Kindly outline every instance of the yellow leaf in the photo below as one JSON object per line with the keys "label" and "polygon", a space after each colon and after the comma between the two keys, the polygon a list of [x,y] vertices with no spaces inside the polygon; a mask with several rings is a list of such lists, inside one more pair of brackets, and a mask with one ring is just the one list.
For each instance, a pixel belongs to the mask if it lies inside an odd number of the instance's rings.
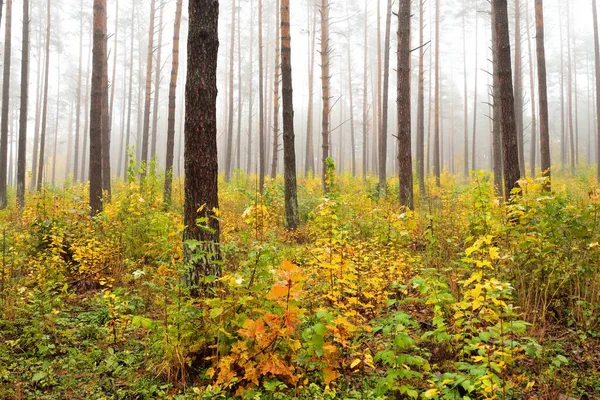
{"label": "yellow leaf", "polygon": [[425,398],[432,398],[441,392],[437,389],[435,388],[432,389],[430,389],[425,392],[424,393]]}
{"label": "yellow leaf", "polygon": [[325,367],[323,371],[324,375],[324,380],[327,386],[331,382],[338,378],[341,374],[334,370],[330,367]]}
{"label": "yellow leaf", "polygon": [[350,368],[353,369],[359,364],[361,363],[361,360],[357,358],[358,359],[356,359],[351,363]]}

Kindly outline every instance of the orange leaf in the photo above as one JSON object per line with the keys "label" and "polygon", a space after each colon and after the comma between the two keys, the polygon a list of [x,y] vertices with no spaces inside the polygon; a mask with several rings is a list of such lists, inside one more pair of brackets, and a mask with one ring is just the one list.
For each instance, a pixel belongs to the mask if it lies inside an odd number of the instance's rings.
{"label": "orange leaf", "polygon": [[329,367],[325,367],[323,371],[324,375],[324,380],[327,385],[331,382],[341,376],[341,374]]}

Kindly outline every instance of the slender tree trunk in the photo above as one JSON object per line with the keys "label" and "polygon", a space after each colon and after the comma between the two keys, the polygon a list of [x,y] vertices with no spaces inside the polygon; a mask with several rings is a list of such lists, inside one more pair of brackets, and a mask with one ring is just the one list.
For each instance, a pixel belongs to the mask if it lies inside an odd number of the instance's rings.
{"label": "slender tree trunk", "polygon": [[522,64],[521,33],[520,0],[515,0],[514,4],[515,8],[515,48],[514,63],[514,92],[515,114],[515,121],[517,133],[519,154],[519,162],[520,176],[525,177],[524,139],[523,116],[523,84],[522,79],[523,71]]}
{"label": "slender tree trunk", "polygon": [[[354,103],[353,94],[352,71],[351,44],[349,40],[347,48],[348,75],[348,93],[350,104],[350,127],[351,139],[350,143],[351,147],[351,166],[352,176],[355,177],[356,175],[356,142],[354,124]],[[350,29],[348,25],[348,37],[350,37]],[[341,121],[342,123],[345,121]]]}
{"label": "slender tree trunk", "polygon": [[116,76],[116,71],[118,51],[118,38],[119,16],[119,0],[116,0],[115,5],[115,24],[114,39],[114,43],[112,51],[113,55],[112,77],[109,83],[111,92],[110,97],[109,114],[108,112],[111,133],[113,129],[113,117],[115,88]]}
{"label": "slender tree trunk", "polygon": [[250,174],[252,170],[252,140],[253,118],[253,105],[254,95],[253,91],[254,87],[253,74],[254,74],[253,69],[254,41],[254,21],[253,16],[254,8],[252,5],[252,0],[250,0],[250,42],[249,65],[248,92],[249,109],[248,116],[247,151],[246,168],[247,174]]}
{"label": "slender tree trunk", "polygon": [[43,79],[41,59],[42,61],[42,29],[39,29],[37,43],[38,43],[37,50],[37,61],[36,100],[35,114],[34,137],[32,160],[32,178],[30,182],[30,190],[33,191],[36,186],[37,179],[39,152],[39,141],[40,125],[41,111]]}
{"label": "slender tree trunk", "polygon": [[242,111],[243,107],[242,98],[242,88],[243,84],[242,71],[241,35],[240,21],[241,5],[237,7],[237,20],[236,24],[237,34],[238,39],[237,42],[238,74],[238,83],[237,126],[237,136],[236,159],[235,167],[239,170],[241,169],[241,139]]}
{"label": "slender tree trunk", "polygon": [[464,146],[463,152],[464,154],[464,164],[463,175],[466,180],[469,176],[469,161],[468,124],[468,95],[467,72],[467,64],[466,41],[466,25],[465,18],[467,11],[466,0],[463,0],[463,5],[464,11],[462,17],[463,50],[463,73],[464,118],[463,122],[464,136],[463,142]]}
{"label": "slender tree trunk", "polygon": [[478,70],[479,72],[478,63],[479,54],[478,49],[478,11],[475,14],[475,60],[474,83],[473,115],[472,142],[472,163],[471,167],[473,170],[477,170],[476,157],[476,150],[477,128],[477,119],[478,97]]}
{"label": "slender tree trunk", "polygon": [[[600,48],[598,29],[597,7],[596,0],[592,0],[593,21],[594,37],[594,46],[595,68],[596,100],[596,119],[600,118],[600,53],[599,46]],[[597,133],[596,136],[596,142],[597,146],[596,151],[596,159],[598,164],[597,171],[597,179],[600,184],[600,123],[596,122]]]}
{"label": "slender tree trunk", "polygon": [[529,5],[526,3],[526,16],[527,26],[528,46],[529,68],[530,83],[531,103],[532,120],[531,125],[531,133],[530,138],[531,142],[530,147],[530,174],[532,178],[535,178],[536,164],[536,156],[537,150],[536,146],[537,142],[537,125],[536,104],[535,91],[534,72],[533,55],[531,43],[530,24],[530,14]]}
{"label": "slender tree trunk", "polygon": [[5,209],[7,206],[7,186],[8,146],[8,131],[10,115],[9,114],[10,84],[11,50],[12,1],[13,0],[6,0],[6,7],[5,36],[3,71],[2,100],[1,115],[0,142],[0,209]]}
{"label": "slender tree trunk", "polygon": [[150,11],[149,31],[148,32],[149,37],[147,51],[146,74],[145,93],[142,136],[141,163],[146,166],[142,166],[142,174],[144,177],[147,171],[149,139],[149,134],[151,97],[152,77],[153,55],[155,21],[155,8],[156,0],[151,0]]}
{"label": "slender tree trunk", "polygon": [[110,157],[111,135],[111,117],[109,113],[109,102],[108,98],[109,94],[108,87],[108,58],[107,43],[108,37],[106,33],[104,40],[104,45],[106,60],[103,67],[102,86],[102,151],[102,189],[106,203],[111,201],[111,174]]}
{"label": "slender tree trunk", "polygon": [[380,196],[384,197],[387,189],[386,171],[387,165],[387,140],[389,91],[389,75],[390,53],[391,20],[392,10],[392,0],[388,0],[386,16],[386,23],[384,57],[383,84],[382,113],[380,124],[379,147],[379,180]]}
{"label": "slender tree trunk", "polygon": [[421,197],[425,196],[425,155],[424,114],[424,0],[418,0],[419,4],[419,60],[418,83],[417,106],[417,128],[416,139],[417,143],[416,148],[416,166],[419,185],[419,190]]}
{"label": "slender tree trunk", "polygon": [[439,63],[440,65],[439,54],[439,33],[440,15],[439,0],[436,0],[435,17],[435,96],[435,109],[434,116],[435,120],[434,125],[434,145],[433,158],[434,174],[436,178],[437,187],[441,185],[440,176],[441,178],[440,153],[440,89]]}
{"label": "slender tree trunk", "polygon": [[[309,25],[308,29],[309,35],[309,51],[310,53],[308,57],[309,61],[308,72],[308,100],[306,145],[305,160],[305,175],[307,175],[311,172],[315,173],[314,152],[314,121],[314,71],[315,59],[316,27],[318,10],[317,7],[313,3],[313,8],[312,25]],[[310,19],[310,6],[308,6],[307,19]],[[311,1],[306,3],[310,5]]]}
{"label": "slender tree trunk", "polygon": [[[277,173],[279,145],[279,86],[280,74],[279,70],[280,64],[280,47],[281,43],[280,38],[280,13],[276,12],[276,37],[275,60],[274,79],[273,102],[273,140],[271,172],[271,179],[275,179]],[[276,1],[277,10],[281,9],[280,0]]]}
{"label": "slender tree trunk", "polygon": [[[119,164],[117,174],[121,174],[122,170],[123,181],[127,181],[127,177],[129,153],[131,126],[131,109],[133,93],[132,91],[133,87],[134,43],[135,12],[135,1],[132,5],[130,45],[128,88],[126,92],[127,100],[127,121],[124,130],[124,135],[125,145],[120,147]],[[121,162],[124,161],[123,169],[121,167]],[[125,103],[122,104],[125,108]]]}
{"label": "slender tree trunk", "polygon": [[46,38],[44,85],[43,93],[42,114],[41,126],[40,145],[40,153],[38,166],[37,185],[37,190],[40,191],[43,183],[43,178],[45,155],[45,146],[46,128],[47,112],[49,68],[50,54],[50,43],[51,15],[50,11],[51,5],[50,0],[48,0],[47,7],[47,15]]}
{"label": "slender tree trunk", "polygon": [[502,197],[504,192],[503,187],[503,171],[502,148],[502,130],[500,106],[500,87],[498,69],[499,63],[497,45],[498,39],[497,32],[495,28],[496,24],[496,17],[494,12],[492,10],[491,17],[492,44],[493,62],[493,97],[494,101],[493,114],[493,153],[494,175],[494,182],[495,192],[497,196]]}
{"label": "slender tree trunk", "polygon": [[297,195],[296,170],[296,163],[294,137],[294,121],[293,98],[291,55],[290,19],[289,0],[281,0],[280,8],[281,16],[281,62],[282,84],[283,126],[284,164],[285,196],[285,218],[286,228],[291,229],[296,229],[299,223],[299,217]]}
{"label": "slender tree trunk", "polygon": [[163,30],[164,4],[161,4],[160,6],[158,33],[158,46],[156,52],[156,65],[154,73],[155,78],[154,85],[154,97],[153,101],[152,124],[151,138],[150,155],[150,159],[154,160],[156,156],[156,151],[158,131],[159,104],[161,80],[162,64],[162,50]]}
{"label": "slender tree trunk", "polygon": [[574,133],[573,110],[573,65],[572,60],[571,37],[570,14],[570,8],[568,0],[567,2],[567,13],[566,17],[567,21],[567,103],[567,108],[568,128],[570,151],[570,167],[571,175],[575,175],[576,158],[575,153],[575,137]]}
{"label": "slender tree trunk", "polygon": [[102,198],[103,172],[102,164],[103,140],[103,113],[104,109],[103,105],[104,87],[103,82],[107,65],[106,42],[107,37],[106,16],[106,0],[94,0],[93,25],[93,63],[91,91],[90,120],[90,190],[89,188],[91,215],[92,217],[103,210]]}
{"label": "slender tree trunk", "polygon": [[265,171],[266,161],[265,134],[264,101],[264,80],[263,57],[263,30],[262,26],[263,22],[263,9],[262,0],[258,0],[258,21],[259,73],[259,151],[259,166],[258,170],[259,176],[259,191],[262,196],[264,188]]}
{"label": "slender tree trunk", "polygon": [[27,130],[28,114],[28,98],[29,76],[29,28],[30,24],[29,17],[29,0],[23,0],[23,19],[22,42],[21,77],[20,111],[19,124],[18,154],[17,167],[17,204],[22,208],[25,204],[25,188],[26,166]]}
{"label": "slender tree trunk", "polygon": [[[90,100],[91,94],[90,87],[91,79],[90,75],[92,54],[93,53],[92,46],[92,39],[90,42],[90,51],[88,51],[88,56],[86,73],[85,77],[86,81],[85,91],[84,89],[85,96],[84,105],[85,103],[84,116],[84,129],[81,164],[81,176],[80,180],[84,182],[88,180],[88,171],[86,168],[86,164],[89,168],[89,161],[87,156],[88,146],[88,138],[89,136],[88,131],[90,119]],[[93,30],[91,30],[92,36],[93,34]]]}
{"label": "slender tree trunk", "polygon": [[369,134],[368,130],[369,126],[368,121],[369,116],[368,111],[368,34],[368,10],[367,12],[368,2],[365,2],[364,38],[363,71],[363,107],[362,118],[363,150],[362,154],[363,160],[363,167],[362,169],[363,179],[365,182],[368,170],[368,138]]}
{"label": "slender tree trunk", "polygon": [[57,83],[58,81],[57,87],[56,110],[56,115],[54,136],[53,151],[52,161],[52,165],[51,186],[55,188],[56,166],[57,145],[58,139],[59,118],[60,104],[60,86],[61,82],[60,53],[59,55],[58,64]]}
{"label": "slender tree trunk", "polygon": [[414,208],[413,191],[411,141],[411,88],[410,81],[411,77],[410,64],[410,23],[411,13],[410,0],[401,0],[399,5],[398,20],[397,84],[397,105],[398,123],[397,127],[398,141],[399,183],[399,199],[400,205],[412,209]]}
{"label": "slender tree trunk", "polygon": [[177,0],[174,26],[172,58],[171,77],[169,89],[168,122],[167,133],[166,166],[166,172],[164,188],[164,201],[168,206],[171,202],[172,196],[173,165],[174,160],[175,124],[176,100],[176,96],[179,61],[179,39],[181,22],[182,6],[182,0]]}
{"label": "slender tree trunk", "polygon": [[495,17],[494,29],[497,37],[495,50],[497,55],[498,67],[497,72],[500,98],[499,99],[502,135],[503,161],[504,177],[505,199],[509,200],[512,195],[512,190],[519,187],[518,182],[520,178],[519,162],[518,139],[516,128],[514,100],[513,96],[509,29],[507,7],[507,0],[492,0],[492,11]]}
{"label": "slender tree trunk", "polygon": [[[218,26],[219,5],[217,1],[203,0],[189,0],[188,65],[186,91],[185,158],[184,242],[190,240],[198,241],[206,256],[194,261],[187,277],[187,283],[192,286],[192,294],[199,294],[194,286],[201,284],[201,278],[209,276],[220,276],[219,223],[214,211],[219,207],[218,198],[217,120],[216,115],[217,88]],[[186,244],[185,256],[186,262],[191,262],[193,252]],[[210,230],[197,225],[198,218],[205,218]]]}
{"label": "slender tree trunk", "polygon": [[560,46],[560,96],[561,118],[561,168],[564,172],[566,166],[567,158],[567,141],[565,129],[565,112],[564,97],[565,93],[564,84],[564,59],[563,48],[562,17],[562,12],[559,6],[559,24]]}
{"label": "slender tree trunk", "polygon": [[326,181],[327,167],[327,160],[329,157],[330,146],[329,117],[329,87],[330,83],[329,68],[329,54],[330,50],[329,43],[329,0],[321,0],[321,48],[320,52],[321,54],[322,108],[322,173],[323,185],[325,192],[329,192],[328,182]]}
{"label": "slender tree trunk", "polygon": [[[535,0],[536,43],[537,66],[538,78],[538,88],[540,112],[540,143],[542,176],[546,178],[543,188],[547,191],[551,191],[551,163],[550,148],[549,125],[547,89],[544,32],[543,0]],[[596,45],[596,57],[598,60],[598,49]],[[595,0],[593,2],[595,12]],[[600,92],[600,87],[597,88]]]}
{"label": "slender tree trunk", "polygon": [[75,120],[75,143],[74,148],[73,171],[73,181],[76,182],[79,180],[79,165],[80,137],[81,107],[82,85],[82,70],[83,48],[83,0],[80,1],[80,19],[79,42],[79,50],[78,67],[76,99]]}

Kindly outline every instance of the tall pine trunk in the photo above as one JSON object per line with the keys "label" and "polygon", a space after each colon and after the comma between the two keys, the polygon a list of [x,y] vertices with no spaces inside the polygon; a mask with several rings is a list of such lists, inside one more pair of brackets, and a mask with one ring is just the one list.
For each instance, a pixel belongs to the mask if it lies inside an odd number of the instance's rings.
{"label": "tall pine trunk", "polygon": [[[308,30],[309,34],[309,48],[308,87],[308,103],[306,137],[305,168],[305,174],[307,175],[311,172],[315,173],[314,152],[314,121],[314,79],[315,59],[316,27],[318,10],[315,4],[313,6],[313,10],[312,25],[310,25]],[[310,5],[308,8],[307,18],[310,18]]]}
{"label": "tall pine trunk", "polygon": [[[146,69],[145,94],[144,101],[143,126],[141,136],[142,145],[141,152],[141,164],[147,164],[148,160],[149,134],[151,97],[153,57],[154,35],[154,30],[155,8],[156,0],[151,0],[150,11],[150,19],[149,24]],[[147,165],[144,165],[142,175],[146,175]]]}
{"label": "tall pine trunk", "polygon": [[527,3],[526,8],[526,18],[527,26],[528,46],[529,70],[530,83],[531,103],[532,123],[531,121],[530,150],[530,174],[532,178],[535,178],[536,170],[537,140],[537,126],[536,103],[535,91],[534,72],[533,56],[531,43],[530,24],[530,13],[529,6]]}
{"label": "tall pine trunk", "polygon": [[[536,45],[537,66],[538,78],[539,109],[540,123],[540,141],[541,163],[542,176],[546,179],[543,188],[547,191],[551,191],[551,162],[550,149],[549,126],[548,104],[547,91],[546,65],[545,54],[543,4],[543,0],[535,0]],[[598,61],[598,49],[596,46],[596,58]],[[595,16],[595,0],[593,0],[594,8],[594,18]],[[596,87],[600,93],[600,86]],[[600,85],[600,80],[597,84]]]}
{"label": "tall pine trunk", "polygon": [[26,166],[27,130],[28,114],[29,61],[29,0],[23,0],[23,20],[22,43],[21,74],[20,114],[19,119],[18,159],[17,162],[17,204],[22,208],[25,204],[25,188]]}
{"label": "tall pine trunk", "polygon": [[401,0],[398,15],[398,40],[397,63],[397,111],[398,117],[397,128],[398,140],[397,144],[398,148],[399,180],[399,199],[400,205],[412,209],[414,208],[413,191],[411,140],[411,88],[410,81],[411,77],[410,64],[410,21],[411,13],[410,0]]}
{"label": "tall pine trunk", "polygon": [[158,31],[158,44],[156,52],[156,65],[154,73],[155,78],[154,83],[154,96],[153,100],[152,125],[150,151],[150,160],[154,160],[156,156],[158,135],[159,100],[160,95],[162,64],[162,57],[163,23],[165,5],[161,3],[160,7]]}
{"label": "tall pine trunk", "polygon": [[[79,41],[79,50],[78,67],[76,99],[75,118],[75,142],[74,147],[73,170],[73,181],[76,182],[79,180],[80,136],[81,129],[80,125],[81,119],[81,108],[82,86],[82,75],[83,43],[83,0],[80,1],[80,18]],[[85,131],[84,135],[88,133]]]}
{"label": "tall pine trunk", "polygon": [[[217,119],[216,114],[217,89],[218,27],[219,6],[217,1],[201,0],[190,0],[189,7],[188,61],[186,85],[185,161],[184,242],[190,240],[197,241],[204,256],[195,258],[186,278],[188,284],[192,286],[192,294],[199,294],[195,286],[202,285],[202,292],[206,293],[202,279],[209,276],[220,276],[219,224],[215,211],[218,207]],[[192,251],[186,244],[185,249],[185,262],[192,262]],[[204,218],[210,230],[197,225],[198,218]]]}
{"label": "tall pine trunk", "polygon": [[0,136],[0,209],[6,208],[7,204],[7,177],[8,155],[8,133],[9,121],[10,79],[11,57],[11,42],[12,8],[12,0],[6,0],[5,36],[2,95],[1,121]]}
{"label": "tall pine trunk", "polygon": [[519,162],[520,176],[525,177],[524,144],[523,111],[523,89],[522,76],[523,72],[522,66],[521,33],[520,0],[515,0],[514,4],[515,8],[515,39],[514,72],[514,93],[515,115],[515,122],[518,141],[519,157]]}
{"label": "tall pine trunk", "polygon": [[[600,118],[600,46],[599,42],[597,8],[596,0],[592,0],[593,21],[594,37],[594,49],[595,69],[596,101],[596,119]],[[600,123],[596,120],[596,126],[597,130],[596,135],[596,142],[597,146],[596,151],[596,160],[598,164],[597,171],[597,180],[600,184]],[[538,1],[542,0],[535,0]]]}
{"label": "tall pine trunk", "polygon": [[436,0],[435,15],[435,91],[434,131],[433,168],[437,186],[441,186],[440,146],[440,80],[439,67],[440,63],[439,56],[439,35],[440,15],[439,0]]}
{"label": "tall pine trunk", "polygon": [[379,182],[380,196],[384,196],[387,189],[386,171],[387,165],[387,142],[388,120],[389,88],[389,75],[390,53],[391,20],[392,12],[392,0],[388,0],[386,15],[386,26],[384,46],[384,58],[383,81],[383,96],[381,100],[382,104],[382,113],[380,123],[379,148],[379,166],[378,170],[379,174]]}
{"label": "tall pine trunk", "polygon": [[49,69],[50,53],[50,40],[51,18],[50,8],[52,3],[48,0],[47,7],[47,15],[46,38],[44,82],[41,125],[40,144],[40,148],[38,165],[37,184],[37,191],[41,190],[44,179],[45,145],[47,113]]}
{"label": "tall pine trunk", "polygon": [[329,68],[329,54],[330,50],[329,43],[329,0],[321,0],[321,47],[320,51],[321,57],[321,72],[322,94],[322,178],[324,191],[329,192],[329,186],[326,179],[327,169],[327,160],[329,157],[330,146],[329,117],[329,87],[330,83]]}
{"label": "tall pine trunk", "polygon": [[164,188],[164,201],[167,205],[171,203],[172,195],[173,166],[174,162],[175,123],[176,101],[176,96],[179,61],[179,39],[181,22],[182,6],[183,0],[177,0],[174,26],[172,58],[171,77],[169,89],[168,119],[167,136],[166,163],[166,172]]}
{"label": "tall pine trunk", "polygon": [[273,132],[271,174],[270,173],[271,179],[275,179],[277,172],[278,163],[279,141],[279,86],[280,74],[279,70],[280,64],[280,48],[281,44],[280,37],[280,14],[279,9],[281,8],[280,4],[280,0],[277,0],[276,9],[278,10],[276,14],[276,36],[275,61],[273,91]]}
{"label": "tall pine trunk", "polygon": [[258,34],[259,72],[259,133],[259,164],[258,168],[259,178],[259,191],[262,195],[264,189],[264,185],[266,161],[265,135],[264,100],[264,80],[263,57],[263,30],[262,26],[263,22],[263,7],[262,0],[258,0]]}
{"label": "tall pine trunk", "polygon": [[105,71],[107,69],[106,38],[106,0],[94,0],[93,17],[93,45],[90,116],[90,161],[89,165],[90,171],[90,190],[89,188],[91,216],[92,217],[103,210],[102,197],[102,177],[103,171],[102,166],[103,134],[103,97],[104,93],[103,82]]}

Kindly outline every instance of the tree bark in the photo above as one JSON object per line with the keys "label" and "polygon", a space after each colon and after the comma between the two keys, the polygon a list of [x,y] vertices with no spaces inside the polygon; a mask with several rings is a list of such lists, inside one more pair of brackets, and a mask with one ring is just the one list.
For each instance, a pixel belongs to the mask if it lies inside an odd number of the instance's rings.
{"label": "tree bark", "polygon": [[530,13],[529,6],[527,3],[526,8],[527,34],[528,38],[528,46],[529,68],[530,83],[531,103],[532,120],[531,124],[530,147],[530,174],[532,178],[535,178],[536,170],[537,136],[537,126],[536,103],[535,91],[534,72],[533,56],[531,43],[530,24]]}
{"label": "tree bark", "polygon": [[478,98],[478,70],[479,72],[478,61],[479,58],[478,53],[478,11],[475,14],[475,61],[474,84],[473,114],[472,142],[472,163],[471,167],[473,171],[477,169],[476,157],[477,129],[477,120]]}
{"label": "tree bark", "polygon": [[158,135],[159,100],[160,95],[162,64],[162,58],[163,24],[164,12],[165,4],[159,4],[160,11],[159,15],[158,36],[158,44],[156,52],[156,65],[154,73],[155,80],[154,81],[154,96],[153,101],[152,124],[150,151],[150,161],[154,160],[156,156]]}
{"label": "tree bark", "polygon": [[42,94],[43,81],[42,66],[41,62],[42,58],[42,29],[38,29],[37,50],[37,68],[36,91],[35,121],[34,126],[34,138],[32,160],[32,178],[30,182],[30,190],[32,191],[35,189],[37,181],[38,164],[39,154],[39,140],[41,112]]}
{"label": "tree bark", "polygon": [[567,2],[567,13],[566,17],[567,21],[567,103],[567,108],[568,128],[570,152],[570,167],[571,175],[575,176],[576,159],[574,127],[573,108],[573,65],[572,60],[571,37],[570,14],[570,8],[568,0]]}
{"label": "tree bark", "polygon": [[502,197],[504,192],[503,187],[503,173],[502,150],[502,131],[500,107],[500,87],[498,71],[498,59],[497,42],[498,42],[495,19],[495,15],[492,10],[491,17],[492,55],[493,61],[493,141],[492,151],[493,155],[494,183],[495,192],[497,196]]}
{"label": "tree bark", "polygon": [[182,6],[183,0],[177,0],[174,27],[173,41],[172,60],[171,77],[169,89],[168,121],[167,134],[166,165],[166,172],[164,188],[164,201],[168,206],[171,202],[172,196],[173,165],[174,160],[175,124],[176,100],[176,96],[179,61],[179,39],[181,22]]}
{"label": "tree bark", "polygon": [[90,161],[89,165],[90,175],[90,190],[89,188],[91,216],[94,216],[103,210],[102,198],[103,170],[102,166],[103,138],[103,82],[104,72],[107,68],[106,45],[106,0],[94,0],[93,23],[93,48],[90,115]]}
{"label": "tree bark", "polygon": [[[187,81],[186,86],[185,161],[184,243],[190,240],[200,242],[198,250],[204,253],[202,257],[196,256],[186,278],[188,284],[192,286],[192,294],[199,294],[193,287],[200,284],[204,293],[206,288],[201,279],[209,276],[220,276],[221,272],[218,261],[220,257],[219,242],[219,222],[215,211],[219,208],[218,195],[217,121],[216,111],[217,97],[217,88],[218,26],[219,3],[215,0],[189,0],[189,29],[187,49],[188,58]],[[185,259],[187,263],[192,263],[192,250],[187,243],[185,249]],[[209,229],[198,226],[197,220],[204,218]]]}
{"label": "tree bark", "polygon": [[108,57],[107,44],[108,36],[106,32],[104,36],[104,52],[106,59],[104,63],[102,79],[102,187],[104,199],[106,202],[110,202],[111,198],[111,174],[110,157],[111,135],[111,117],[109,113],[108,86]]}
{"label": "tree bark", "polygon": [[60,53],[58,57],[57,86],[56,109],[55,129],[54,134],[53,152],[52,161],[52,165],[51,186],[55,187],[56,158],[57,150],[58,134],[59,122],[60,100],[60,86],[61,82]]}
{"label": "tree bark", "polygon": [[406,207],[410,209],[414,209],[413,190],[411,140],[411,88],[410,81],[411,77],[410,64],[410,57],[411,53],[410,44],[410,23],[411,13],[410,0],[401,0],[399,5],[398,20],[397,87],[397,105],[398,123],[397,128],[398,140],[399,188],[399,198],[400,206]]}
{"label": "tree bark", "polygon": [[[271,171],[271,179],[275,179],[277,172],[278,163],[279,143],[279,85],[280,75],[279,71],[280,63],[280,47],[282,44],[280,37],[281,37],[280,28],[281,25],[280,20],[280,12],[276,12],[276,37],[275,60],[274,78],[273,101],[273,141]],[[283,11],[280,4],[280,0],[276,1],[277,10],[281,9],[282,13]]]}
{"label": "tree bark", "polygon": [[[308,101],[307,124],[306,149],[305,158],[305,175],[307,175],[311,172],[315,173],[314,152],[314,104],[313,106],[314,98],[314,62],[316,50],[315,46],[316,38],[316,28],[318,9],[314,4],[313,9],[312,26],[308,27],[309,37],[309,65],[308,69],[309,73],[308,78]],[[307,18],[310,16],[310,6],[308,9]],[[311,4],[309,1],[307,4]]]}
{"label": "tree bark", "polygon": [[515,112],[512,82],[509,29],[507,7],[507,0],[492,0],[492,12],[495,18],[494,25],[494,29],[497,37],[495,50],[497,54],[497,63],[498,67],[496,74],[498,78],[500,99],[499,99],[502,135],[503,163],[504,177],[505,199],[509,200],[513,194],[512,190],[519,187],[519,182],[520,176],[518,142],[515,119]]}
{"label": "tree bark", "polygon": [[463,81],[464,111],[463,128],[464,132],[463,145],[464,161],[463,176],[466,180],[469,176],[469,162],[468,123],[468,95],[467,72],[467,64],[466,41],[466,27],[465,16],[467,12],[466,0],[463,0],[463,8],[462,23],[463,45]]}
{"label": "tree bark", "polygon": [[[597,7],[596,0],[592,0],[593,23],[594,35],[594,49],[595,69],[596,101],[596,118],[600,118],[600,47],[598,29]],[[600,123],[596,122],[597,131],[596,132],[596,142],[597,146],[596,151],[596,159],[598,164],[597,173],[597,180],[600,184]],[[536,0],[540,2],[542,0]]]}
{"label": "tree bark", "polygon": [[[550,148],[549,125],[547,87],[544,34],[544,27],[543,4],[543,0],[535,0],[536,43],[537,68],[538,76],[538,83],[540,127],[540,141],[541,163],[542,176],[546,179],[543,186],[544,190],[549,192],[551,189],[551,163]],[[597,45],[596,47],[596,58],[599,59]],[[595,0],[593,0],[594,8],[595,11]],[[597,90],[600,91],[600,86]]]}
{"label": "tree bark", "polygon": [[46,128],[47,112],[49,68],[50,52],[50,43],[51,15],[50,11],[51,5],[50,0],[48,0],[47,7],[47,15],[46,38],[44,82],[41,125],[40,144],[40,148],[37,179],[37,190],[40,191],[43,183],[43,179],[45,152],[45,144]]}
{"label": "tree bark", "polygon": [[[84,182],[88,180],[87,175],[89,171],[86,168],[86,164],[89,168],[89,161],[87,156],[88,144],[88,131],[90,119],[90,96],[91,98],[90,87],[91,79],[90,75],[92,54],[93,50],[88,51],[87,67],[85,76],[86,82],[85,91],[84,89],[85,96],[84,105],[85,103],[84,117],[85,115],[84,121],[82,153],[81,164],[81,176],[80,180]],[[90,43],[92,43],[93,29],[90,29]]]}
{"label": "tree bark", "polygon": [[326,179],[327,169],[327,159],[329,158],[330,144],[329,119],[329,77],[329,54],[330,50],[329,45],[329,0],[321,0],[321,47],[320,51],[321,57],[321,64],[322,102],[322,178],[324,191],[327,193],[330,189]]}
{"label": "tree bark", "polygon": [[390,49],[391,24],[392,8],[392,0],[388,0],[386,16],[386,26],[384,47],[383,89],[382,106],[382,110],[379,140],[379,166],[378,170],[379,174],[379,179],[380,197],[385,196],[387,188],[386,172],[387,164],[387,147],[388,115],[389,93],[389,79]]}
{"label": "tree bark", "polygon": [[290,20],[289,0],[281,0],[281,62],[282,84],[283,126],[284,163],[285,199],[285,221],[287,229],[297,229],[299,222],[299,216],[297,196],[296,167],[294,127],[293,92],[292,82],[291,49]]}
{"label": "tree bark", "polygon": [[145,97],[144,104],[143,125],[142,136],[141,163],[143,164],[142,169],[142,176],[145,176],[147,169],[148,158],[150,114],[152,78],[153,54],[155,9],[156,0],[151,0],[149,25],[146,70]]}
{"label": "tree bark", "polygon": [[437,187],[441,185],[440,146],[440,90],[439,61],[439,33],[440,17],[439,0],[436,0],[435,15],[435,91],[434,132],[434,141],[433,148],[434,146],[433,157],[434,157],[433,164]]}
{"label": "tree bark", "polygon": [[23,19],[22,42],[21,77],[20,112],[19,121],[18,157],[17,164],[17,203],[19,207],[25,206],[25,189],[26,167],[27,128],[28,116],[29,59],[29,0],[23,0]]}
{"label": "tree bark", "polygon": [[514,92],[515,114],[515,121],[518,141],[520,177],[525,177],[524,139],[523,116],[523,85],[522,78],[523,70],[522,66],[521,33],[520,0],[514,0],[515,12],[515,40],[514,71]]}
{"label": "tree bark", "polygon": [[73,181],[76,182],[79,180],[79,164],[80,138],[81,106],[82,84],[82,75],[83,43],[83,0],[80,1],[80,14],[79,47],[78,69],[77,82],[75,117],[75,141],[74,148],[73,171]]}
{"label": "tree bark", "polygon": [[253,119],[253,105],[254,95],[253,91],[254,87],[253,74],[254,76],[253,66],[254,44],[254,22],[253,15],[254,8],[252,5],[252,0],[250,0],[250,37],[249,56],[248,101],[249,101],[247,142],[247,149],[246,168],[247,174],[250,174],[252,170],[252,141]]}
{"label": "tree bark", "polygon": [[9,123],[10,79],[11,57],[11,42],[12,8],[12,0],[6,0],[5,38],[3,72],[2,99],[0,138],[0,209],[5,209],[7,206],[7,178],[8,156],[8,131]]}
{"label": "tree bark", "polygon": [[366,178],[368,170],[368,138],[369,134],[368,130],[369,126],[368,121],[368,68],[368,12],[367,8],[369,3],[365,1],[364,39],[363,70],[363,101],[362,120],[363,147],[362,149],[363,165],[362,169],[363,181],[366,181]]}
{"label": "tree bark", "polygon": [[258,31],[259,75],[259,166],[258,170],[259,176],[259,191],[262,196],[264,185],[266,160],[264,112],[264,81],[263,58],[263,31],[262,27],[263,21],[263,9],[262,0],[258,0]]}

